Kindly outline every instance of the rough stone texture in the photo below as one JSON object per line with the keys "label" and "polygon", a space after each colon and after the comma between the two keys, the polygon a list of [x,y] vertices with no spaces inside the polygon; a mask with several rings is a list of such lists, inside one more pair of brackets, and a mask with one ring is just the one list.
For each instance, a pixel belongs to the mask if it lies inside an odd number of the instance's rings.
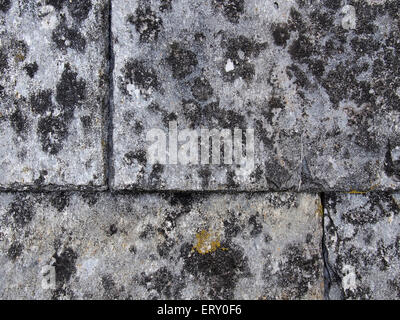
{"label": "rough stone texture", "polygon": [[37,188],[46,189],[65,188],[100,188],[105,184],[104,151],[105,144],[104,115],[107,106],[108,90],[107,70],[108,62],[108,18],[109,14],[108,1],[102,0],[57,1],[53,0],[30,1],[2,0],[0,6],[0,189],[14,189]]}
{"label": "rough stone texture", "polygon": [[[113,0],[112,5],[112,27],[115,58],[114,81],[114,170],[112,186],[116,189],[129,188],[187,190],[325,190],[342,191],[398,188],[400,175],[399,107],[400,103],[399,61],[400,39],[399,1],[347,1],[344,7],[340,1],[291,1],[277,2],[260,0],[158,1],[135,1]],[[151,165],[146,158],[146,134],[150,129],[159,128],[167,132],[168,122],[176,120],[179,128],[198,129],[202,127],[213,129],[253,128],[255,132],[255,170],[243,170],[233,165]]]}
{"label": "rough stone texture", "polygon": [[328,298],[333,299],[400,299],[400,194],[372,193],[367,195],[355,194],[336,194],[327,194],[325,201],[325,241],[328,257],[328,269],[332,283],[327,289]]}
{"label": "rough stone texture", "polygon": [[[166,194],[116,195],[108,193],[64,193],[43,194],[21,193],[1,193],[0,201],[0,298],[37,299],[49,298],[60,299],[178,299],[220,299],[224,298],[257,299],[321,299],[323,295],[322,250],[321,246],[322,228],[321,204],[318,196],[306,194],[240,194],[234,195]],[[46,282],[52,265],[56,276],[55,286],[51,288],[52,281]]]}

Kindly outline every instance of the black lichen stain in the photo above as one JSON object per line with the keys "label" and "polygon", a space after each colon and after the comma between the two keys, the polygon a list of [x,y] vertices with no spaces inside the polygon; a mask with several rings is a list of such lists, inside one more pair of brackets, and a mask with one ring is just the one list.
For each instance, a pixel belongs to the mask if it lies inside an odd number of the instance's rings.
{"label": "black lichen stain", "polygon": [[[225,60],[225,64],[223,65],[222,72],[224,81],[231,82],[239,78],[241,78],[247,81],[252,81],[255,75],[255,66],[250,62],[251,58],[255,58],[259,56],[260,52],[267,47],[267,43],[259,43],[242,35],[236,38],[222,39],[221,45],[226,51],[224,56]],[[230,61],[233,65],[233,70],[226,71],[226,64]]]}
{"label": "black lichen stain", "polygon": [[204,281],[209,289],[208,296],[212,299],[234,299],[234,290],[239,279],[250,276],[250,270],[248,264],[248,259],[244,254],[242,249],[229,243],[222,243],[221,245],[225,250],[217,250],[211,253],[205,254],[201,254],[193,250],[191,245],[186,243],[181,248],[181,256],[184,261],[184,271],[192,275],[201,282],[204,288]]}
{"label": "black lichen stain", "polygon": [[38,66],[36,62],[32,62],[34,63],[26,64],[24,67],[24,69],[29,77],[32,78],[34,78],[35,75],[38,70]]}
{"label": "black lichen stain", "polygon": [[8,67],[8,58],[6,53],[1,47],[0,50],[0,72],[4,72]]}
{"label": "black lichen stain", "polygon": [[155,12],[153,12],[149,6],[143,7],[145,8],[139,6],[136,10],[134,15],[128,16],[128,22],[134,25],[137,32],[139,33],[141,42],[148,42],[157,41],[158,36],[161,31],[163,23],[161,18],[157,16]]}
{"label": "black lichen stain", "polygon": [[191,74],[194,70],[198,63],[197,57],[195,53],[187,49],[181,44],[175,41],[169,48],[169,54],[166,60],[169,66],[171,67],[174,78],[180,80],[186,77]]}
{"label": "black lichen stain", "polygon": [[213,89],[211,85],[207,79],[203,77],[197,77],[194,81],[192,87],[191,85],[191,90],[193,97],[199,101],[206,101],[210,99],[213,94]]}
{"label": "black lichen stain", "polygon": [[50,5],[54,7],[55,9],[60,10],[61,10],[64,4],[67,0],[46,0],[46,5]]}
{"label": "black lichen stain", "polygon": [[134,60],[134,59],[127,62],[124,67],[123,71],[125,82],[125,91],[126,89],[126,84],[131,83],[129,84],[134,84],[141,89],[147,90],[151,89],[156,90],[160,90],[160,84],[156,73],[153,68],[147,66],[145,62],[140,60]]}
{"label": "black lichen stain", "polygon": [[70,248],[66,248],[59,254],[56,253],[52,256],[55,260],[54,264],[56,276],[56,288],[59,289],[64,287],[69,282],[71,278],[76,272],[76,261],[78,257],[77,253]]}
{"label": "black lichen stain", "polygon": [[256,215],[252,215],[249,219],[248,221],[252,228],[251,232],[250,230],[250,235],[252,236],[256,236],[260,234],[262,232],[263,228],[262,224],[259,220],[258,218],[258,214]]}
{"label": "black lichen stain", "polygon": [[273,25],[272,34],[274,39],[274,43],[279,46],[286,46],[287,42],[290,38],[290,34],[288,29],[288,25],[283,23],[281,24]]}
{"label": "black lichen stain", "polygon": [[15,261],[22,253],[24,248],[22,244],[17,242],[13,242],[7,252],[7,256],[10,260]]}
{"label": "black lichen stain", "polygon": [[53,110],[54,108],[52,101],[52,90],[47,89],[49,90],[41,90],[36,94],[32,95],[30,99],[31,104],[31,108],[33,112],[43,115],[47,112]]}
{"label": "black lichen stain", "polygon": [[313,48],[312,44],[310,40],[306,35],[300,34],[298,38],[291,44],[289,48],[289,52],[293,59],[296,60],[300,60],[304,58],[307,58],[311,56],[313,52]]}
{"label": "black lichen stain", "polygon": [[202,187],[204,189],[208,189],[210,182],[210,181],[212,174],[211,170],[207,167],[203,167],[205,168],[201,168],[198,170],[198,174],[201,179]]}
{"label": "black lichen stain", "polygon": [[149,292],[156,291],[158,295],[158,298],[175,299],[179,299],[181,296],[181,291],[184,287],[183,281],[176,276],[170,271],[166,267],[162,267],[155,272],[147,275],[144,273],[142,273],[139,281],[140,285],[144,286]]}
{"label": "black lichen stain", "polygon": [[152,170],[149,176],[149,186],[152,187],[158,187],[161,183],[161,178],[162,174],[164,171],[164,166],[161,164],[157,164],[159,163],[152,165]]}
{"label": "black lichen stain", "polygon": [[104,298],[110,300],[110,299],[113,300],[118,299],[120,296],[120,292],[115,282],[112,277],[113,276],[109,274],[101,277],[101,283],[104,289]]}
{"label": "black lichen stain", "polygon": [[7,211],[5,218],[6,222],[10,223],[13,227],[17,229],[19,228],[23,228],[29,224],[32,220],[35,214],[34,207],[30,198],[26,197],[22,195],[18,195],[10,204]]}
{"label": "black lichen stain", "polygon": [[135,152],[132,151],[128,152],[124,155],[124,158],[128,165],[134,165],[135,161],[141,165],[144,166],[148,165],[147,164],[147,158],[146,151],[144,150],[139,150]]}
{"label": "black lichen stain", "polygon": [[11,0],[0,0],[0,11],[4,12],[5,14],[11,7]]}
{"label": "black lichen stain", "polygon": [[78,29],[73,27],[69,28],[65,23],[65,21],[61,21],[61,23],[53,30],[52,35],[52,41],[56,44],[57,48],[61,50],[65,50],[71,48],[81,53],[85,51],[86,45],[86,39],[82,35]]}
{"label": "black lichen stain", "polygon": [[161,12],[171,11],[172,7],[172,0],[160,0],[160,4],[159,9]]}
{"label": "black lichen stain", "polygon": [[89,132],[92,126],[92,118],[89,116],[83,116],[80,118],[82,125],[82,126],[85,131],[85,132]]}
{"label": "black lichen stain", "polygon": [[244,12],[244,8],[245,2],[244,0],[213,0],[213,5],[218,8],[222,8],[224,16],[232,23],[238,23],[239,19]]}
{"label": "black lichen stain", "polygon": [[100,194],[97,192],[86,192],[82,194],[82,196],[83,200],[90,206],[88,207],[93,207],[97,202],[99,200]]}
{"label": "black lichen stain", "polygon": [[28,125],[27,118],[23,113],[20,108],[17,108],[10,116],[10,121],[11,125],[14,130],[19,136],[23,136],[26,132],[27,127]]}
{"label": "black lichen stain", "polygon": [[282,252],[284,259],[279,262],[279,271],[275,274],[272,270],[271,260],[264,265],[263,275],[268,283],[274,283],[281,288],[282,288],[284,297],[288,299],[300,299],[305,298],[311,287],[319,285],[320,274],[321,270],[321,257],[317,254],[308,254],[305,249],[297,245],[293,244],[286,246]]}
{"label": "black lichen stain", "polygon": [[69,206],[70,200],[70,194],[66,192],[54,192],[56,193],[51,193],[50,196],[49,200],[52,206],[57,209],[58,212],[62,212],[65,208]]}
{"label": "black lichen stain", "polygon": [[39,120],[37,129],[38,131],[40,141],[42,146],[42,150],[52,155],[58,154],[63,148],[63,143],[68,136],[68,132],[67,119],[59,116],[55,117],[50,115],[42,118]]}
{"label": "black lichen stain", "polygon": [[67,5],[70,13],[72,17],[76,20],[80,22],[85,20],[88,16],[92,7],[92,3],[91,0],[75,0],[71,1],[67,1]]}
{"label": "black lichen stain", "polygon": [[[56,101],[61,108],[60,112],[55,116],[56,107],[52,102],[50,90],[40,91],[38,94],[31,97],[31,107],[33,111],[42,115],[38,122],[38,126],[37,130],[43,151],[53,155],[57,154],[62,150],[64,141],[68,138],[68,127],[73,117],[75,107],[79,106],[86,97],[86,82],[82,79],[77,79],[77,73],[71,70],[70,64],[65,64],[61,78],[56,87]],[[49,115],[45,114],[50,111]]]}
{"label": "black lichen stain", "polygon": [[77,80],[77,73],[71,70],[70,64],[66,64],[60,80],[57,85],[56,92],[56,100],[60,105],[64,107],[64,112],[69,114],[71,109],[76,106],[80,105],[82,101],[86,96],[86,81],[82,79]]}
{"label": "black lichen stain", "polygon": [[272,125],[273,123],[273,119],[275,114],[274,111],[279,111],[284,109],[285,107],[284,103],[280,97],[274,96],[268,100],[268,102],[262,110],[261,113],[268,123]]}
{"label": "black lichen stain", "polygon": [[384,166],[384,170],[387,176],[392,177],[393,177],[397,180],[400,180],[400,159],[396,160],[393,160],[392,155],[392,147],[390,143],[388,143],[387,148],[387,150],[385,156]]}

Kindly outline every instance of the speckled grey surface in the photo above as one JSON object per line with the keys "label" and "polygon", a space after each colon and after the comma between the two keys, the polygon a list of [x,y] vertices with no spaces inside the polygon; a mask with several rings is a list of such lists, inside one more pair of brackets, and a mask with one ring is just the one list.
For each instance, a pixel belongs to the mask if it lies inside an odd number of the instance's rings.
{"label": "speckled grey surface", "polygon": [[[169,0],[0,0],[0,299],[399,299],[399,243],[400,137],[399,133],[400,103],[400,0],[328,0],[324,1],[216,0],[197,1]],[[254,167],[231,164],[187,165],[179,164],[154,164],[149,160],[147,134],[153,129],[167,130],[175,124],[182,129],[254,129]],[[243,149],[251,144],[251,136],[237,140]],[[230,152],[217,146],[227,158]]]}
{"label": "speckled grey surface", "polygon": [[325,237],[325,244],[327,249],[329,269],[331,283],[327,290],[328,298],[333,299],[400,299],[400,194],[372,193],[367,195],[355,194],[326,194],[325,201],[325,215],[324,219]]}
{"label": "speckled grey surface", "polygon": [[2,0],[0,6],[0,189],[61,189],[102,188],[105,184],[105,145],[104,114],[107,107],[108,91],[108,1],[102,0],[56,1],[52,0],[32,1]]}
{"label": "speckled grey surface", "polygon": [[[0,194],[0,298],[47,299],[213,299],[321,299],[323,295],[323,267],[320,240],[322,236],[322,220],[319,196],[303,194],[247,194],[235,195],[161,194],[126,195],[58,193],[46,194],[17,194]],[[49,267],[54,267],[56,282],[47,281],[51,273]]]}
{"label": "speckled grey surface", "polygon": [[[116,189],[136,188],[149,189],[188,190],[343,190],[395,189],[399,187],[399,107],[400,103],[399,60],[400,41],[398,1],[346,1],[346,6],[339,1],[287,1],[278,2],[261,0],[209,1],[168,1],[161,5],[159,1],[135,1],[113,0],[112,5],[112,27],[115,58],[114,78],[114,129],[113,133],[114,169],[112,187]],[[215,129],[251,128],[255,130],[255,165],[251,171],[230,165],[155,165],[146,160],[146,134],[150,129],[159,128],[167,132],[170,121],[177,121],[179,129]]]}

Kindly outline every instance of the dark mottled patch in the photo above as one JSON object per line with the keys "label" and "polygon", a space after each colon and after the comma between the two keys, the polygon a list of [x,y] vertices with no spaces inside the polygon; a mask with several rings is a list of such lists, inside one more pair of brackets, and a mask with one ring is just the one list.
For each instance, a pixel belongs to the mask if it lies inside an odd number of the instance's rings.
{"label": "dark mottled patch", "polygon": [[272,97],[271,97],[267,104],[264,107],[261,112],[261,113],[267,121],[268,123],[273,124],[273,120],[274,114],[275,116],[274,110],[282,110],[286,107],[285,106],[281,98],[279,97],[274,96]]}
{"label": "dark mottled patch", "polygon": [[40,170],[39,175],[39,177],[38,178],[34,180],[34,184],[38,186],[39,186],[43,185],[46,179],[45,177],[48,175],[48,171],[46,170]]}
{"label": "dark mottled patch", "polygon": [[66,119],[62,116],[56,117],[52,116],[48,116],[40,119],[38,125],[37,131],[42,146],[42,150],[52,155],[56,155],[61,151],[63,147],[63,143],[66,139],[68,135],[68,127]]}
{"label": "dark mottled patch", "polygon": [[286,46],[286,44],[290,37],[290,34],[288,30],[288,25],[286,24],[280,24],[276,25],[273,25],[272,29],[272,33],[274,40],[275,44],[279,46]]}
{"label": "dark mottled patch", "polygon": [[80,119],[83,127],[85,131],[89,131],[91,129],[92,125],[92,120],[90,116],[82,116]]}
{"label": "dark mottled patch", "polygon": [[0,72],[1,72],[5,71],[8,67],[8,58],[5,52],[3,51],[5,50],[0,49]]}
{"label": "dark mottled patch", "polygon": [[107,299],[113,299],[111,300],[117,299],[120,295],[119,291],[115,282],[112,277],[112,275],[106,275],[101,278],[101,283],[104,289],[104,297]]}
{"label": "dark mottled patch", "polygon": [[174,42],[170,47],[169,55],[166,60],[172,70],[173,76],[176,79],[182,79],[186,77],[192,73],[194,69],[198,64],[197,58],[195,53],[191,51],[184,48],[180,43]]}
{"label": "dark mottled patch", "polygon": [[29,77],[32,78],[34,78],[35,75],[38,70],[38,66],[36,62],[32,62],[34,63],[26,64],[24,67],[24,69]]}
{"label": "dark mottled patch", "polygon": [[0,11],[4,12],[5,14],[11,7],[11,0],[0,0]]}
{"label": "dark mottled patch", "polygon": [[73,107],[80,105],[86,96],[86,81],[83,79],[77,79],[77,73],[71,70],[70,64],[66,63],[61,78],[57,85],[56,90],[56,100],[60,105],[64,107],[64,113],[66,113],[68,117],[71,116],[70,112],[73,111]]}
{"label": "dark mottled patch", "polygon": [[148,90],[150,89],[159,90],[160,86],[157,75],[153,68],[147,67],[145,61],[135,60],[131,60],[126,63],[123,71],[125,80],[126,81],[137,86],[142,89]]}
{"label": "dark mottled patch", "polygon": [[326,0],[325,2],[324,0],[324,5],[328,8],[332,10],[339,10],[337,9],[341,8],[341,2],[343,1],[339,0]]}
{"label": "dark mottled patch", "polygon": [[35,213],[32,203],[29,199],[22,196],[17,196],[14,200],[9,206],[6,217],[11,218],[13,222],[16,227],[22,228],[29,224],[34,217]]}
{"label": "dark mottled patch", "polygon": [[100,196],[100,194],[96,192],[86,192],[82,194],[82,197],[87,204],[91,207],[95,205],[97,202]]}
{"label": "dark mottled patch", "polygon": [[[259,43],[251,39],[244,36],[240,36],[236,38],[223,39],[221,43],[222,47],[226,48],[225,57],[225,62],[222,68],[222,72],[224,81],[232,82],[240,77],[247,81],[253,80],[255,73],[255,66],[250,62],[252,58],[256,58],[260,53],[263,50],[267,47],[267,43]],[[234,69],[227,72],[225,68],[228,61],[229,60],[233,63]]]}
{"label": "dark mottled patch", "polygon": [[148,42],[157,41],[160,32],[162,28],[163,23],[161,18],[157,16],[155,12],[153,12],[149,6],[144,8],[139,6],[136,10],[134,15],[128,16],[128,22],[134,25],[137,32],[139,33],[141,42]]}
{"label": "dark mottled patch", "polygon": [[262,232],[263,228],[262,224],[257,220],[258,215],[252,215],[249,219],[249,223],[252,227],[252,231],[251,229],[250,234],[252,236],[256,236]]}
{"label": "dark mottled patch", "polygon": [[50,198],[49,200],[52,206],[56,208],[58,212],[62,212],[65,208],[69,206],[70,200],[70,194],[66,192],[54,192],[56,193],[51,193]]}
{"label": "dark mottled patch", "polygon": [[149,185],[152,187],[157,187],[161,182],[161,176],[164,171],[164,166],[160,164],[155,164],[152,166],[152,170],[149,176]]}
{"label": "dark mottled patch", "polygon": [[228,250],[220,250],[207,254],[202,255],[196,251],[192,253],[192,246],[189,244],[184,244],[181,248],[181,256],[184,261],[184,270],[192,275],[202,283],[205,281],[209,290],[208,294],[211,299],[233,299],[234,295],[234,290],[237,282],[240,278],[249,276],[250,272],[247,259],[244,255],[242,249],[236,246],[231,245],[227,243],[223,243],[220,245]]}
{"label": "dark mottled patch", "polygon": [[23,113],[18,107],[10,116],[10,119],[11,125],[14,130],[17,134],[21,136],[22,135],[25,133],[28,125],[26,116]]}
{"label": "dark mottled patch", "polygon": [[135,163],[135,159],[140,165],[145,166],[147,165],[147,155],[145,150],[139,150],[135,152],[131,151],[126,153],[124,157],[128,165],[132,165]]}
{"label": "dark mottled patch", "polygon": [[209,99],[210,99],[213,94],[213,89],[209,82],[206,78],[202,77],[197,77],[194,81],[193,85],[191,87],[191,91],[193,96],[199,101],[205,101]]}
{"label": "dark mottled patch", "polygon": [[52,101],[52,90],[48,89],[49,90],[41,90],[36,94],[35,94],[30,97],[31,107],[32,111],[39,114],[43,115],[44,114],[48,111],[52,111],[54,108]]}
{"label": "dark mottled patch", "polygon": [[385,156],[384,169],[386,174],[390,177],[394,177],[400,180],[400,159],[396,160],[393,160],[392,155],[392,148],[390,143],[388,143],[387,150]]}
{"label": "dark mottled patch", "polygon": [[198,170],[198,174],[201,179],[202,183],[202,188],[204,189],[208,189],[210,181],[211,176],[212,174],[211,170],[207,167],[203,167],[205,168],[201,168]]}
{"label": "dark mottled patch", "polygon": [[13,242],[15,243],[12,243],[7,252],[7,256],[10,260],[15,261],[22,253],[24,247],[23,246],[23,245],[17,242]]}
{"label": "dark mottled patch", "polygon": [[170,11],[171,11],[172,7],[172,0],[160,0],[160,4],[159,9],[161,12]]}
{"label": "dark mottled patch", "polygon": [[313,47],[308,37],[304,35],[301,34],[291,45],[289,48],[289,52],[293,59],[298,60],[309,57],[313,52]]}
{"label": "dark mottled patch", "polygon": [[169,238],[157,245],[157,251],[160,256],[161,257],[166,258],[170,257],[169,254],[171,250],[174,246],[177,243],[172,239]]}
{"label": "dark mottled patch", "polygon": [[143,239],[147,239],[153,237],[155,235],[155,231],[153,226],[151,224],[147,224],[144,228],[139,235],[139,238],[143,240]]}
{"label": "dark mottled patch", "polygon": [[61,50],[65,50],[71,48],[79,52],[84,52],[86,45],[86,39],[82,35],[79,30],[73,27],[69,28],[63,20],[52,32],[52,41],[56,44],[57,48]]}
{"label": "dark mottled patch", "polygon": [[283,249],[282,255],[286,258],[279,263],[279,270],[277,274],[271,273],[271,261],[265,264],[263,274],[266,280],[271,282],[271,279],[275,279],[279,287],[284,288],[284,294],[287,299],[299,299],[304,298],[309,291],[310,286],[316,285],[320,277],[321,268],[320,263],[320,256],[316,254],[311,255],[305,251],[305,249],[297,245],[289,245]]}
{"label": "dark mottled patch", "polygon": [[218,8],[222,8],[224,16],[232,23],[238,23],[240,17],[244,12],[244,7],[245,1],[243,0],[213,0],[213,2],[214,6]]}
{"label": "dark mottled patch", "polygon": [[88,19],[87,18],[92,7],[92,3],[91,0],[74,0],[72,1],[68,1],[67,4],[70,13],[72,17],[76,20],[80,22],[86,19]]}
{"label": "dark mottled patch", "polygon": [[71,248],[67,248],[59,254],[56,253],[52,256],[55,260],[54,264],[56,276],[56,287],[61,288],[70,281],[72,275],[76,273],[76,268],[75,264],[78,256]]}
{"label": "dark mottled patch", "polygon": [[166,267],[162,267],[155,272],[148,275],[144,273],[141,275],[140,284],[145,287],[149,291],[155,290],[158,294],[159,298],[164,297],[167,299],[175,298],[173,299],[179,299],[181,291],[184,285],[182,281],[178,278],[173,275]]}

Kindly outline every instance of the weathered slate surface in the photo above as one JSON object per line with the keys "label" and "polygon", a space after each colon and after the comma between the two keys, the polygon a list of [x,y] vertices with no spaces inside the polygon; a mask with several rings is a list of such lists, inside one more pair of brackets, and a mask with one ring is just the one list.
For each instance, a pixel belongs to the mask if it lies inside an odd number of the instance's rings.
{"label": "weathered slate surface", "polygon": [[[115,57],[113,132],[114,158],[113,188],[118,189],[227,190],[345,190],[395,189],[399,187],[400,153],[399,126],[400,84],[399,71],[400,62],[399,1],[347,1],[347,6],[342,6],[340,1],[291,1],[279,2],[255,0],[165,1],[135,1],[113,0],[112,5],[112,26]],[[147,157],[146,134],[156,127],[167,132],[171,121],[176,121],[179,129],[255,129],[255,167],[248,171],[236,165],[198,165],[152,164]]]}
{"label": "weathered slate surface", "polygon": [[326,197],[324,222],[325,228],[325,244],[327,248],[331,286],[326,289],[330,299],[400,299],[400,194],[372,193],[367,195],[355,194],[330,194]]}
{"label": "weathered slate surface", "polygon": [[101,188],[105,182],[104,148],[105,144],[104,115],[107,106],[108,88],[107,71],[108,65],[108,1],[102,0],[56,1],[52,0],[34,1],[23,1],[7,0],[0,3],[0,189],[24,189],[28,188],[53,189]]}
{"label": "weathered slate surface", "polygon": [[28,193],[1,193],[0,201],[0,298],[5,298],[106,299],[210,299],[230,298],[249,299],[321,299],[323,295],[323,271],[321,245],[322,231],[321,205],[317,195],[279,193],[275,194],[203,195],[195,194],[158,194],[124,195],[73,193],[32,194]]}

